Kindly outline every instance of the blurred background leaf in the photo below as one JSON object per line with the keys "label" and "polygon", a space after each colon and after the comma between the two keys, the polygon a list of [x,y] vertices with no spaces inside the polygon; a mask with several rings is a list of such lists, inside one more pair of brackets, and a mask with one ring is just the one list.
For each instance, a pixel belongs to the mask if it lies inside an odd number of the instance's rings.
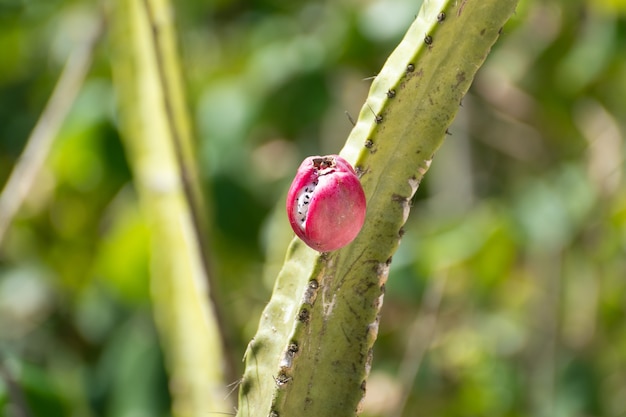
{"label": "blurred background leaf", "polygon": [[[420,341],[426,346],[403,416],[623,416],[626,412],[626,190],[624,179],[624,132],[626,128],[626,2],[620,0],[522,1],[464,101],[458,117],[416,196],[403,241],[392,265],[365,410],[367,416],[388,416],[405,388],[398,377],[414,322],[423,315],[423,298],[443,279],[433,332]],[[254,332],[291,232],[282,212],[283,195],[300,160],[310,154],[337,153],[352,127],[344,113],[357,114],[375,75],[419,8],[419,2],[388,0],[323,2],[274,0],[256,2],[194,1],[174,3],[189,100],[199,140],[200,170],[211,208],[215,265],[239,358]],[[22,393],[31,416],[76,415],[94,416],[171,415],[166,373],[152,318],[148,287],[149,229],[141,213],[121,142],[111,79],[110,46],[106,42],[97,47],[94,64],[40,174],[5,239],[0,252],[0,362]],[[76,0],[2,0],[0,8],[0,128],[0,183],[4,184],[44,106],[66,60],[100,12],[92,3]],[[22,406],[11,393],[11,381],[0,377],[0,415],[20,416]]]}

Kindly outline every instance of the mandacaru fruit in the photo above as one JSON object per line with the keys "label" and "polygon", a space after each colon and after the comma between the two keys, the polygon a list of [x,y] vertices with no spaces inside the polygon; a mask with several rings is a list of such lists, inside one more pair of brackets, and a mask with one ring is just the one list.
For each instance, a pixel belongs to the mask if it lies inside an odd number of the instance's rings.
{"label": "mandacaru fruit", "polygon": [[366,201],[364,192],[358,177],[349,162],[337,155],[311,156],[306,158],[299,167],[289,190],[286,203],[287,212],[290,224],[297,236],[313,249],[322,252],[327,252],[339,249],[353,241],[360,231],[364,223],[366,212]]}

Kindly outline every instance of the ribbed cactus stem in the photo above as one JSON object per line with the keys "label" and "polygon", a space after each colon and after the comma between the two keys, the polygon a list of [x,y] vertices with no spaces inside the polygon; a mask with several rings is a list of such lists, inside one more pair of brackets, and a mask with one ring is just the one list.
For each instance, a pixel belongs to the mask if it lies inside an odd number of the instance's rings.
{"label": "ribbed cactus stem", "polygon": [[409,214],[411,200],[436,151],[441,144],[468,88],[516,5],[516,0],[457,0],[453,1],[425,1],[414,23],[375,79],[357,122],[340,154],[353,165],[360,178],[367,200],[367,217],[358,238],[344,248],[327,254],[319,254],[296,239],[290,246],[284,265],[277,279],[273,295],[261,318],[259,328],[246,353],[246,367],[240,390],[238,416],[273,417],[353,416],[359,413],[373,354],[373,345],[377,336],[379,314],[392,255],[399,244],[403,226]]}

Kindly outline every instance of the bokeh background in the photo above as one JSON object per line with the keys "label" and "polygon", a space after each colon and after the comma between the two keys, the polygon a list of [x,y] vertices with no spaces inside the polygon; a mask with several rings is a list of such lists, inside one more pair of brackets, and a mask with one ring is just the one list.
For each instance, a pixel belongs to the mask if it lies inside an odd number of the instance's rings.
{"label": "bokeh background", "polygon": [[[392,416],[405,403],[403,416],[581,416],[626,416],[626,186],[624,172],[626,113],[626,2],[619,0],[522,0],[477,78],[415,198],[403,241],[392,263],[366,404],[366,416]],[[190,0],[174,4],[189,106],[198,142],[198,159],[210,211],[212,255],[238,358],[256,329],[284,253],[284,243],[292,235],[283,213],[283,195],[303,156],[339,152],[352,126],[346,113],[357,116],[370,83],[418,11],[420,1],[386,0],[288,1]],[[148,226],[140,209],[120,136],[115,92],[111,79],[111,47],[106,35],[96,47],[93,66],[33,188],[0,247],[0,416],[22,416],[26,403],[31,416],[170,416],[167,375],[152,316],[150,300]],[[66,60],[97,21],[104,8],[85,0],[0,0],[0,184],[5,183],[43,109]]]}

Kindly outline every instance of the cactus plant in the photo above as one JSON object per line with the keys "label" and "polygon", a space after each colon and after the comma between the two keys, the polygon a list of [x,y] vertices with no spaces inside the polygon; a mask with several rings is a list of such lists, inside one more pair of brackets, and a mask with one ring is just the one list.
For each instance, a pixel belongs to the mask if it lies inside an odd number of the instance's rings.
{"label": "cactus plant", "polygon": [[206,221],[198,190],[199,182],[192,152],[191,130],[182,95],[183,91],[169,2],[162,0],[119,0],[112,3],[114,56],[113,65],[114,78],[120,98],[121,120],[128,157],[136,177],[135,183],[145,212],[150,222],[152,245],[152,277],[151,286],[155,317],[167,362],[175,416],[198,416],[215,409],[229,409],[231,405],[227,396],[228,354],[215,304],[211,305],[207,300],[214,296],[203,236]]}
{"label": "cactus plant", "polygon": [[257,333],[249,344],[245,356],[246,366],[240,387],[238,416],[300,416],[352,416],[359,413],[373,354],[373,345],[377,336],[379,315],[392,256],[399,244],[410,208],[412,198],[476,73],[516,5],[516,0],[452,1],[426,1],[407,34],[376,77],[358,119],[340,155],[353,165],[360,178],[367,199],[368,209],[363,229],[355,240],[342,249],[328,253],[318,253],[295,238],[291,243],[282,269],[277,278],[272,297],[262,315]]}

